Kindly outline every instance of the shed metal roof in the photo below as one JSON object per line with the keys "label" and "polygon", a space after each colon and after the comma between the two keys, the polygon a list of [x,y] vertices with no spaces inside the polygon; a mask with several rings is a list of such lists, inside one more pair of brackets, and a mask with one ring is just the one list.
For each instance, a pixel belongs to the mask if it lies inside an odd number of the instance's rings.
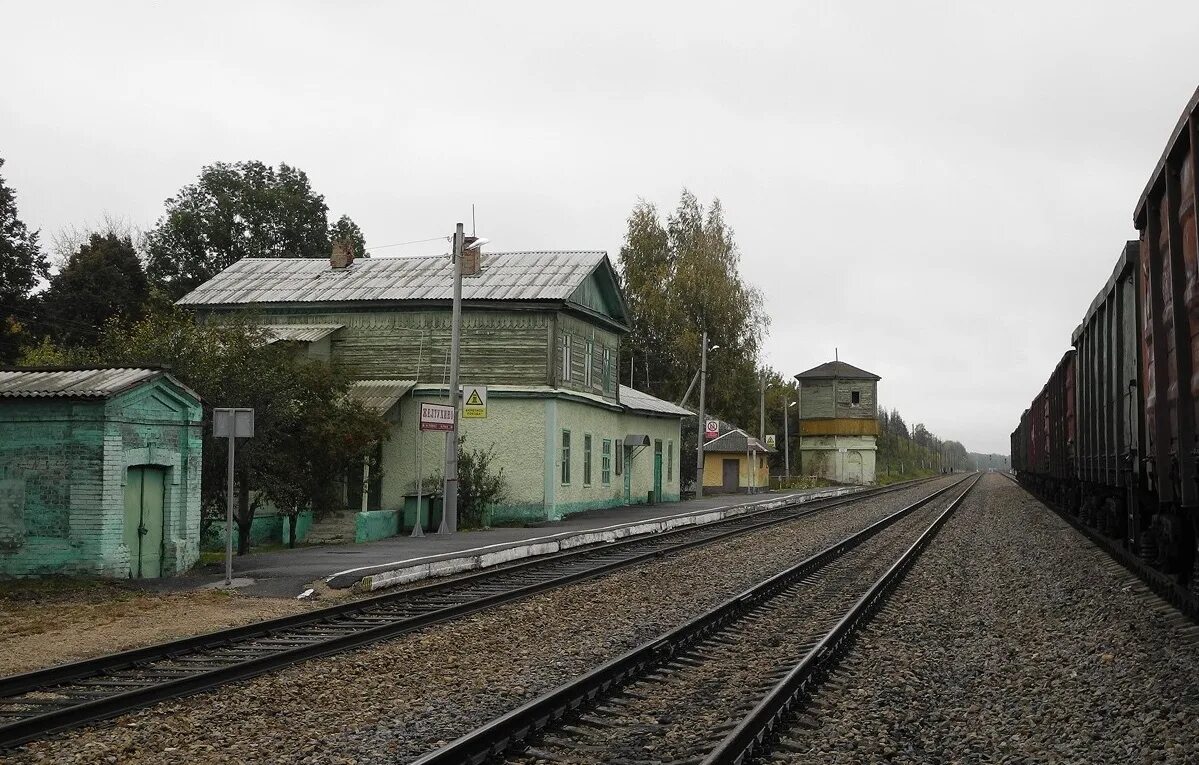
{"label": "shed metal roof", "polygon": [[269,324],[260,326],[271,334],[270,343],[283,341],[306,342],[315,342],[342,328],[345,325],[337,324]]}
{"label": "shed metal roof", "polygon": [[351,399],[361,404],[365,407],[380,414],[386,414],[399,400],[416,386],[416,380],[373,379],[356,381],[351,387],[349,392]]}
{"label": "shed metal roof", "polygon": [[628,409],[655,414],[670,415],[681,417],[686,416],[694,416],[694,412],[672,403],[655,397],[649,394],[624,385],[619,385],[619,392],[620,401]]}
{"label": "shed metal roof", "polygon": [[827,362],[795,375],[795,379],[869,379],[877,381],[882,379],[878,375],[838,360]]}
{"label": "shed metal roof", "polygon": [[[452,266],[447,256],[431,257],[358,259],[346,269],[332,269],[326,259],[288,258],[245,258],[227,268],[179,300],[179,305],[239,305],[261,303],[297,303],[452,300]],[[530,251],[483,254],[480,274],[463,277],[463,300],[566,300],[607,257],[604,251]]]}
{"label": "shed metal roof", "polygon": [[161,376],[167,376],[175,385],[199,398],[195,393],[161,369],[112,367],[114,368],[36,368],[0,370],[0,398],[72,398],[105,399]]}
{"label": "shed metal roof", "polygon": [[704,452],[721,453],[738,453],[743,454],[748,451],[756,453],[775,453],[775,450],[762,443],[758,438],[751,436],[743,430],[738,428],[723,434],[708,442],[704,446]]}

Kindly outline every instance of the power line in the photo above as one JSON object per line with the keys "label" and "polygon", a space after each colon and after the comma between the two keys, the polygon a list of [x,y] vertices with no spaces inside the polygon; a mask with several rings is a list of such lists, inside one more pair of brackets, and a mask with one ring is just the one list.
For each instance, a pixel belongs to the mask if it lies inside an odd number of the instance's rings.
{"label": "power line", "polygon": [[415,240],[363,248],[368,251],[401,246],[420,243],[424,243],[442,240],[446,240],[447,236],[438,236],[425,239]]}

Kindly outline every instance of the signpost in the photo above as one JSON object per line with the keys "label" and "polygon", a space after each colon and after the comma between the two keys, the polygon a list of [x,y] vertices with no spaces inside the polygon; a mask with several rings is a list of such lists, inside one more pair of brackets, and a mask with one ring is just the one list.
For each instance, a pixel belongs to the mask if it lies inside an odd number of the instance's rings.
{"label": "signpost", "polygon": [[450,432],[454,431],[454,407],[447,405],[422,402],[420,406],[419,431],[417,450],[417,481],[416,520],[410,536],[415,537],[424,537],[421,519],[423,496],[423,433],[427,431]]}
{"label": "signpost", "polygon": [[234,508],[235,442],[237,437],[248,438],[254,436],[254,408],[213,408],[213,437],[224,437],[228,439],[227,495],[226,542],[226,566],[225,587],[231,586],[232,575]]}
{"label": "signpost", "polygon": [[462,418],[467,419],[485,419],[487,415],[487,386],[463,385],[463,405]]}
{"label": "signpost", "polygon": [[767,434],[765,437],[765,443],[767,447],[771,448],[775,448],[777,443],[776,434]]}

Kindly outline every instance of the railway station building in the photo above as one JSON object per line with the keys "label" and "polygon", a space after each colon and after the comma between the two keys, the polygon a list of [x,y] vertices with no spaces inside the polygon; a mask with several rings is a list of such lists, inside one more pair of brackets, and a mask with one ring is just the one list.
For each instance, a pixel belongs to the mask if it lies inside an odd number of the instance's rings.
{"label": "railway station building", "polygon": [[877,375],[835,359],[795,375],[799,384],[800,434],[800,474],[822,477],[839,483],[860,485],[874,483],[878,432],[877,405],[877,383],[881,378]]}
{"label": "railway station building", "polygon": [[13,577],[58,574],[98,575],[121,578],[151,578],[183,572],[199,560],[202,403],[196,394],[163,370],[139,368],[43,368],[0,371],[0,576]]}
{"label": "railway station building", "polygon": [[[463,386],[486,386],[485,417],[460,419],[465,449],[492,449],[508,490],[503,501],[490,508],[485,522],[554,520],[585,509],[679,500],[680,422],[693,412],[618,383],[617,372],[622,340],[629,330],[627,309],[615,270],[604,251],[482,253],[476,249],[464,255],[460,380]],[[451,321],[452,265],[447,257],[357,259],[342,251],[330,259],[243,259],[178,301],[204,318],[250,309],[279,342],[295,343],[298,351],[343,367],[357,380],[353,395],[392,421],[391,438],[379,446],[379,473],[348,477],[347,504],[357,510],[345,533],[360,542],[408,530],[415,521],[417,481],[424,480],[422,495],[437,486],[444,458],[445,434],[419,430],[421,403],[446,403]],[[425,506],[424,522],[435,529],[435,507]]]}

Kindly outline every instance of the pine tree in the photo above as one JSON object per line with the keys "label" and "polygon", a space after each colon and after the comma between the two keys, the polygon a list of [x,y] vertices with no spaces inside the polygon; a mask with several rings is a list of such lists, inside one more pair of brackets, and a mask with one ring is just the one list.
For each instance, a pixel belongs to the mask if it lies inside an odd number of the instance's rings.
{"label": "pine tree", "polygon": [[[40,280],[48,277],[48,262],[38,243],[38,231],[30,232],[18,216],[15,193],[0,175],[0,364],[12,364],[17,358],[21,345],[30,340],[29,328],[34,315],[34,301],[31,297]],[[0,170],[6,161],[0,157]]]}

